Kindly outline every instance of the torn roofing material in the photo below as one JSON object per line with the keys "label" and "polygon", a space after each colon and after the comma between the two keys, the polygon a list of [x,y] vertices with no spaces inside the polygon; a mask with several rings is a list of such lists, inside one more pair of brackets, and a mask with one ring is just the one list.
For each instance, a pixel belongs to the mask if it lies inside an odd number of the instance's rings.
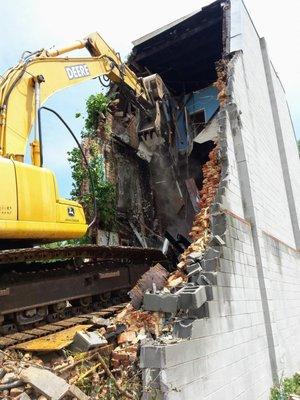
{"label": "torn roofing material", "polygon": [[175,94],[189,93],[207,86],[216,80],[215,62],[222,58],[223,48],[223,6],[221,1],[217,1],[203,8],[199,11],[172,23],[134,42],[133,52],[129,62],[134,66],[136,64],[148,70],[152,73],[158,73],[171,91]]}

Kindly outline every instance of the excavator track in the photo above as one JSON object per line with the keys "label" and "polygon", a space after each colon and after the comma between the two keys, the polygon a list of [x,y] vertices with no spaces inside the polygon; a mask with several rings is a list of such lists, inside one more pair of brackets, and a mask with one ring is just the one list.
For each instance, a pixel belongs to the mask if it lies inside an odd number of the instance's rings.
{"label": "excavator track", "polygon": [[122,246],[109,246],[87,245],[82,246],[69,246],[61,248],[45,248],[39,247],[30,249],[4,250],[0,252],[0,265],[15,263],[22,263],[40,261],[48,261],[57,259],[84,258],[93,258],[106,260],[109,259],[127,259],[131,261],[138,261],[150,259],[161,258],[162,254],[160,250],[149,248],[130,247]]}
{"label": "excavator track", "polygon": [[52,322],[53,323],[41,324],[36,327],[31,327],[20,332],[11,332],[4,335],[0,337],[0,349],[2,350],[7,348],[12,347],[24,342],[35,339],[70,328],[79,324],[88,324],[90,320],[94,317],[109,318],[117,313],[125,307],[127,303],[119,303],[121,304],[113,305],[108,307],[97,309],[97,311],[90,311],[86,310],[81,314],[67,318],[62,319],[58,319]]}
{"label": "excavator track", "polygon": [[0,251],[0,332],[4,334],[23,330],[29,327],[34,327],[45,321],[51,322],[63,317],[65,318],[74,316],[83,310],[93,310],[109,300],[113,304],[117,301],[123,301],[129,298],[124,296],[128,291],[147,270],[157,262],[166,263],[166,258],[159,250],[130,247],[88,245],[54,249],[40,248]]}

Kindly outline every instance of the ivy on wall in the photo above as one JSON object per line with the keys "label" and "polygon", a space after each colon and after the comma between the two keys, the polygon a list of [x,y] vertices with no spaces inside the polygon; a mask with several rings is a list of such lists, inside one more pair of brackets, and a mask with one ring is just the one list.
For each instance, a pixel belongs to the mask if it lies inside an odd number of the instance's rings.
{"label": "ivy on wall", "polygon": [[[100,120],[103,126],[103,129],[107,132],[105,124],[105,118],[111,99],[106,95],[99,93],[89,97],[86,103],[86,108],[87,116],[85,120],[84,130],[81,132],[82,146],[89,163],[90,170],[94,184],[97,207],[97,219],[96,228],[111,231],[115,230],[116,212],[116,189],[114,184],[108,181],[105,175],[105,169],[104,158],[102,152],[103,144],[103,140],[100,136],[98,131]],[[91,221],[94,215],[93,198],[88,172],[81,153],[78,148],[73,148],[68,154],[68,160],[71,166],[73,182],[72,186],[71,197],[83,205],[88,222]],[[76,114],[77,118],[82,114]]]}

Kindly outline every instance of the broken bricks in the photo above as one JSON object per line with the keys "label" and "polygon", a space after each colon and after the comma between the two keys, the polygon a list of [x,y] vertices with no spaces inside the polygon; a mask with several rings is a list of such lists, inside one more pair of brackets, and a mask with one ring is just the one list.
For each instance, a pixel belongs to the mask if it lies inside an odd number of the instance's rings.
{"label": "broken bricks", "polygon": [[137,337],[136,332],[132,331],[124,331],[126,332],[122,332],[118,337],[118,341],[117,339],[118,344],[131,343],[136,343],[137,341]]}
{"label": "broken bricks", "polygon": [[136,361],[137,357],[138,348],[137,345],[129,345],[131,346],[123,347],[119,346],[115,348],[112,354],[111,360],[113,368],[117,368],[121,366],[128,367],[128,366]]}

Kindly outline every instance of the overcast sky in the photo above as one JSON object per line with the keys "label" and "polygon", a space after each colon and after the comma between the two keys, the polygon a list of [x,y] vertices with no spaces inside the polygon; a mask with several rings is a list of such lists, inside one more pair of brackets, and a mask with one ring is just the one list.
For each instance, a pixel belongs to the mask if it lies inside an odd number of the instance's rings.
{"label": "overcast sky", "polygon": [[[98,0],[72,1],[53,0],[49,1],[29,0],[17,0],[5,1],[1,1],[0,47],[0,74],[15,64],[24,50],[35,50],[41,48],[59,47],[84,37],[94,31],[98,31],[110,45],[124,57],[129,53],[132,47],[132,41],[211,2],[204,0],[165,1],[159,0],[144,1],[140,0],[102,2]],[[300,137],[300,0],[286,0],[280,3],[273,0],[244,0],[260,35],[266,38],[271,59],[285,88],[297,136]],[[66,152],[73,147],[73,140],[54,118],[48,117],[45,123],[44,146],[46,165],[55,171],[59,182],[61,195],[68,196],[71,187],[70,168],[66,158]],[[84,111],[86,98],[91,94],[99,91],[99,85],[95,80],[56,94],[46,104],[53,107],[67,120],[71,127],[79,133],[82,127],[83,120],[75,120],[75,113]]]}

